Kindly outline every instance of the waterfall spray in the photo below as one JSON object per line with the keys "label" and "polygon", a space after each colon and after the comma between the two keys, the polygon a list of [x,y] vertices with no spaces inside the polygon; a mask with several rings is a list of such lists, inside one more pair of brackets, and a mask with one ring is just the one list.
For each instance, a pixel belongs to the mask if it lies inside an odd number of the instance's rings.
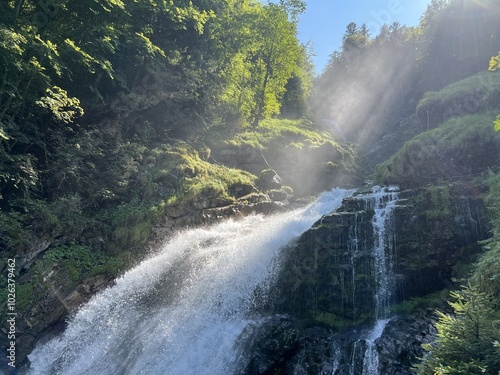
{"label": "waterfall spray", "polygon": [[230,220],[212,227],[185,231],[178,234],[153,256],[119,278],[114,286],[97,295],[74,316],[63,334],[49,342],[36,348],[29,356],[31,362],[30,375],[136,374],[159,375],[178,375],[191,374],[222,375],[235,373],[238,357],[237,342],[245,327],[258,317],[252,316],[254,300],[253,294],[256,289],[266,292],[279,268],[279,255],[282,248],[305,231],[323,215],[339,207],[344,197],[351,195],[353,191],[336,189],[320,196],[316,202],[305,208],[271,216],[252,215],[238,221]]}

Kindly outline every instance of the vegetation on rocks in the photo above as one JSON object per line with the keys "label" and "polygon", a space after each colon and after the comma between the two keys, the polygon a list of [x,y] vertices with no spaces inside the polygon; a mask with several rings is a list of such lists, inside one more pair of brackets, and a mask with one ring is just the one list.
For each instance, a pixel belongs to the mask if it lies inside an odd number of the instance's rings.
{"label": "vegetation on rocks", "polygon": [[453,118],[436,128],[420,134],[411,140],[405,143],[403,147],[387,161],[378,166],[375,176],[376,180],[382,183],[392,184],[397,183],[405,187],[421,186],[430,183],[449,180],[470,179],[493,168],[497,168],[500,161],[500,139],[499,134],[494,132],[491,124],[497,112],[488,112],[486,113]]}

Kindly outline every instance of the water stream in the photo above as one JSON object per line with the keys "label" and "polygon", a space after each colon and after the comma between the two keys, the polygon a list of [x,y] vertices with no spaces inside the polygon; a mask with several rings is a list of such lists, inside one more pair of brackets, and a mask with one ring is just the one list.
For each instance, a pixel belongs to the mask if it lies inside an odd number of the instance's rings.
{"label": "water stream", "polygon": [[[398,188],[394,186],[390,187],[374,186],[370,194],[361,194],[356,199],[362,200],[365,210],[373,210],[372,224],[374,241],[370,250],[373,258],[373,269],[375,282],[373,315],[376,319],[374,326],[358,339],[352,342],[350,360],[343,369],[338,358],[334,358],[332,375],[346,374],[351,375],[378,375],[379,359],[376,341],[382,334],[389,320],[389,309],[392,302],[395,290],[395,277],[393,267],[395,235],[394,224],[392,219],[398,197]],[[356,229],[350,242],[356,244],[361,242]],[[338,344],[334,342],[333,349],[337,354],[339,350]],[[356,245],[354,249],[353,256],[360,251]],[[353,272],[353,281],[355,276]]]}
{"label": "water stream", "polygon": [[224,375],[234,373],[239,354],[235,348],[238,339],[248,324],[259,317],[253,316],[255,290],[265,291],[272,283],[279,265],[279,255],[282,247],[308,229],[323,215],[339,207],[344,197],[351,195],[353,191],[335,189],[320,196],[316,202],[307,207],[271,216],[252,215],[237,221],[230,220],[212,227],[189,230],[179,233],[154,255],[118,279],[115,285],[99,294],[77,312],[62,335],[35,349],[29,356],[31,362],[30,375],[124,374],[171,375]]}

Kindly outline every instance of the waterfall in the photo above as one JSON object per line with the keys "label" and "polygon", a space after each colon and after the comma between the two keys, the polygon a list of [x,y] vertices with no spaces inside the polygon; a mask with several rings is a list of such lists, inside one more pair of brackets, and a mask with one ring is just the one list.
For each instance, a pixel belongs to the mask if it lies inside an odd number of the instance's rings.
{"label": "waterfall", "polygon": [[372,193],[366,197],[368,206],[374,208],[374,214],[372,223],[374,232],[374,244],[373,248],[375,279],[376,283],[375,300],[375,315],[377,319],[375,326],[369,333],[365,340],[366,346],[363,362],[363,370],[362,375],[378,375],[379,358],[375,342],[382,334],[385,327],[389,321],[387,318],[392,297],[395,288],[394,281],[393,263],[394,231],[391,225],[393,224],[391,219],[397,202],[397,187],[383,188],[375,185]]}
{"label": "waterfall", "polygon": [[[393,301],[393,297],[395,290],[395,277],[393,268],[394,242],[395,231],[392,216],[397,203],[398,195],[398,188],[394,186],[388,187],[374,186],[370,194],[359,194],[355,199],[361,202],[360,206],[366,211],[373,210],[372,226],[373,230],[373,245],[365,251],[370,251],[373,262],[373,272],[375,289],[373,294],[374,302],[373,316],[377,319],[374,327],[346,346],[344,342],[344,349],[350,351],[348,363],[342,367],[338,357],[334,358],[332,375],[337,375],[346,373],[350,375],[378,375],[379,359],[376,344],[376,340],[380,338],[387,324],[391,320],[388,318],[390,305]],[[362,250],[358,246],[361,240],[358,236],[356,224],[352,232],[353,237],[349,239],[349,250],[353,260]],[[333,342],[333,351],[339,356],[339,343]],[[354,284],[355,276],[353,266],[352,277]]]}
{"label": "waterfall", "polygon": [[394,232],[391,219],[397,202],[398,193],[396,187],[382,188],[377,186],[373,188],[373,193],[367,197],[369,205],[374,209],[373,223],[374,235],[374,243],[373,252],[375,264],[375,277],[377,289],[375,293],[375,315],[378,319],[382,319],[387,316],[389,307],[395,287],[394,282],[393,262]]}
{"label": "waterfall", "polygon": [[29,356],[31,363],[29,375],[121,374],[174,375],[194,374],[201,375],[233,374],[238,361],[237,342],[244,329],[258,318],[252,315],[255,303],[254,294],[257,289],[266,293],[279,267],[279,254],[282,247],[305,231],[323,215],[339,207],[344,197],[351,195],[353,191],[335,189],[320,196],[317,201],[307,207],[272,216],[252,215],[237,221],[229,220],[211,227],[183,231],[175,236],[154,255],[126,273],[116,281],[116,285],[100,293],[77,312],[62,335],[36,348]]}
{"label": "waterfall", "polygon": [[370,331],[366,340],[366,345],[367,347],[364,355],[363,366],[363,375],[378,375],[379,359],[378,352],[375,344],[375,340],[379,338],[382,334],[385,327],[389,321],[389,319],[379,319],[376,324],[374,328]]}

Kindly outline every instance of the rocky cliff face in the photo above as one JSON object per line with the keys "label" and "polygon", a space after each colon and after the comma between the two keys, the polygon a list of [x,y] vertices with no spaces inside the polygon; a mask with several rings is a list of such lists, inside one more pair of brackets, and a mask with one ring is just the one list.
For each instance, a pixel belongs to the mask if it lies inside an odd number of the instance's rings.
{"label": "rocky cliff face", "polygon": [[[289,313],[301,318],[315,320],[337,328],[339,320],[345,320],[348,325],[374,319],[374,294],[376,279],[375,259],[371,251],[374,245],[373,209],[362,194],[347,199],[339,210],[323,217],[288,250],[279,284],[281,295],[275,306],[277,312]],[[392,304],[411,297],[422,296],[444,288],[448,285],[462,263],[470,261],[481,250],[476,241],[487,238],[488,226],[482,202],[465,186],[457,185],[400,192],[391,222],[392,228],[388,235],[391,242],[389,252],[394,287]]]}
{"label": "rocky cliff face", "polygon": [[[368,346],[378,357],[374,365],[381,374],[411,374],[411,362],[422,355],[420,343],[433,337],[432,313],[395,317],[394,308],[388,307],[385,316],[392,319],[383,323],[385,327],[375,336],[368,330],[381,317],[377,309],[380,303],[377,259],[372,251],[377,242],[374,204],[362,193],[345,200],[341,209],[324,217],[287,249],[277,291],[268,309],[277,315],[252,337],[254,357],[250,358],[246,374],[268,374],[283,373],[306,374],[366,374]],[[386,285],[390,288],[389,304],[393,306],[412,297],[421,297],[450,286],[454,277],[460,277],[463,265],[471,262],[481,249],[476,242],[487,237],[488,227],[484,208],[476,190],[462,184],[456,184],[400,192],[386,231]],[[273,366],[283,368],[285,372],[270,371]]]}

